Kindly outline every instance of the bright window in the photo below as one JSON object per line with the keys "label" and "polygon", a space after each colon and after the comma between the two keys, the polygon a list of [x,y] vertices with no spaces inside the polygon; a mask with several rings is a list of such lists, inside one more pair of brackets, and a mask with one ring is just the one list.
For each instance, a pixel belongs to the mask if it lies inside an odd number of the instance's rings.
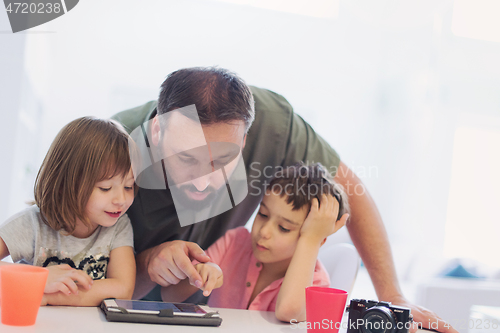
{"label": "bright window", "polygon": [[500,42],[500,21],[499,17],[500,13],[500,1],[496,0],[455,0],[453,9],[452,26],[452,32],[458,36],[483,40]]}
{"label": "bright window", "polygon": [[266,9],[308,16],[326,18],[335,18],[338,16],[339,4],[340,0],[310,0],[306,1],[302,0],[219,0],[219,1],[256,7]]}
{"label": "bright window", "polygon": [[490,124],[500,123],[500,118],[491,118],[488,127],[462,126],[457,128],[455,133],[452,164],[452,170],[448,204],[445,237],[445,256],[450,257],[472,258],[492,266],[500,267],[497,247],[500,230],[500,129]]}

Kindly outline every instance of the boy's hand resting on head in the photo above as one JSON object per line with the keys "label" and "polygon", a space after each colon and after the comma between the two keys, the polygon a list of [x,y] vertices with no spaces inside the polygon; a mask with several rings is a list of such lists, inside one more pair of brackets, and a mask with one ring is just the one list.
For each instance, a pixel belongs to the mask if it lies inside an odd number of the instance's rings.
{"label": "boy's hand resting on head", "polygon": [[223,283],[223,275],[222,271],[218,265],[211,262],[205,263],[200,263],[194,266],[200,275],[202,279],[202,284],[200,288],[203,290],[203,296],[209,296],[212,290],[221,287]]}
{"label": "boy's hand resting on head", "polygon": [[319,242],[321,242],[327,237],[337,231],[346,224],[349,214],[344,214],[340,220],[336,220],[339,212],[339,204],[336,198],[331,195],[322,194],[320,203],[315,197],[312,201],[310,210],[300,230],[300,238],[307,237]]}
{"label": "boy's hand resting on head", "polygon": [[61,292],[66,295],[78,294],[78,288],[77,284],[86,290],[90,290],[93,283],[93,281],[90,276],[83,271],[75,269],[66,264],[48,266],[49,273],[44,291],[44,293],[54,293]]}

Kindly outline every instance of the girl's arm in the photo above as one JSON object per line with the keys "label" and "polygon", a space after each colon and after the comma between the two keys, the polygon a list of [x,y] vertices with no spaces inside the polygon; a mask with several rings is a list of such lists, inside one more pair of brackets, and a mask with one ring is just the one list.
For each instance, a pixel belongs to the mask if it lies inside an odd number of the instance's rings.
{"label": "girl's arm", "polygon": [[[79,287],[89,290],[93,283],[92,279],[87,274],[82,271],[72,268],[68,265],[64,264],[65,265],[60,265],[47,267],[49,271],[49,273],[44,291],[46,293],[54,293],[59,292],[69,294],[77,292]],[[8,256],[10,253],[7,246],[0,236],[0,260],[1,260]],[[12,263],[0,261],[0,265],[13,265]]]}
{"label": "girl's arm", "polygon": [[275,313],[277,319],[285,322],[289,322],[293,319],[303,322],[306,318],[306,308],[305,287],[312,286],[315,266],[319,249],[326,237],[334,233],[344,226],[348,216],[346,213],[339,221],[334,221],[338,215],[338,210],[339,204],[333,196],[322,195],[321,204],[319,209],[317,199],[313,199],[310,211],[301,229],[296,249],[293,256],[286,273],[277,298]]}
{"label": "girl's arm", "polygon": [[107,270],[106,279],[95,280],[90,290],[86,290],[80,286],[77,294],[66,295],[60,292],[51,294],[45,294],[41,305],[59,305],[82,306],[98,306],[104,298],[131,299],[135,283],[135,260],[132,247],[126,246],[113,249],[110,253],[110,257]]}
{"label": "girl's arm", "polygon": [[0,236],[0,266],[3,265],[8,265],[12,263],[1,261],[3,259],[9,255],[9,251],[5,243],[1,237]]}

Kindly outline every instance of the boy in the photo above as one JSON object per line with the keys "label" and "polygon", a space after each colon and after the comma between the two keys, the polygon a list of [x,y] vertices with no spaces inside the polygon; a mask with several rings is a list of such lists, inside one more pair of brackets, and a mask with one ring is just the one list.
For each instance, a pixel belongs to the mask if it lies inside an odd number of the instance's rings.
{"label": "boy", "polygon": [[[326,237],[336,232],[346,223],[348,216],[348,206],[345,194],[333,182],[320,163],[309,166],[298,164],[287,168],[278,174],[268,186],[250,233],[243,227],[230,230],[206,251],[212,262],[195,265],[203,280],[203,286],[191,286],[187,279],[176,285],[162,288],[162,297],[164,301],[182,301],[196,291],[197,287],[203,289],[205,297],[211,294],[208,304],[213,307],[274,311],[278,319],[289,322],[292,318],[298,321],[305,321],[305,288],[311,285],[329,287],[329,276],[322,265],[317,259],[319,248],[326,241]],[[222,271],[226,282],[223,286]]]}

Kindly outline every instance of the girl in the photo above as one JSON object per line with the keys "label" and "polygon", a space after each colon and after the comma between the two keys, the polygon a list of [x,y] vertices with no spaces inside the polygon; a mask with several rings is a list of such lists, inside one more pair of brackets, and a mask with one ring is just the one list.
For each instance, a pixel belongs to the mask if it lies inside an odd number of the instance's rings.
{"label": "girl", "polygon": [[[110,120],[83,117],[72,121],[61,130],[50,147],[36,178],[34,191],[36,204],[13,216],[0,227],[0,259],[10,255],[14,261],[48,268],[49,272],[42,305],[98,306],[104,298],[131,298],[135,282],[135,265],[132,228],[129,219],[125,213],[134,200],[134,183],[128,146],[128,135],[120,125]],[[9,264],[0,261],[0,265]]]}

